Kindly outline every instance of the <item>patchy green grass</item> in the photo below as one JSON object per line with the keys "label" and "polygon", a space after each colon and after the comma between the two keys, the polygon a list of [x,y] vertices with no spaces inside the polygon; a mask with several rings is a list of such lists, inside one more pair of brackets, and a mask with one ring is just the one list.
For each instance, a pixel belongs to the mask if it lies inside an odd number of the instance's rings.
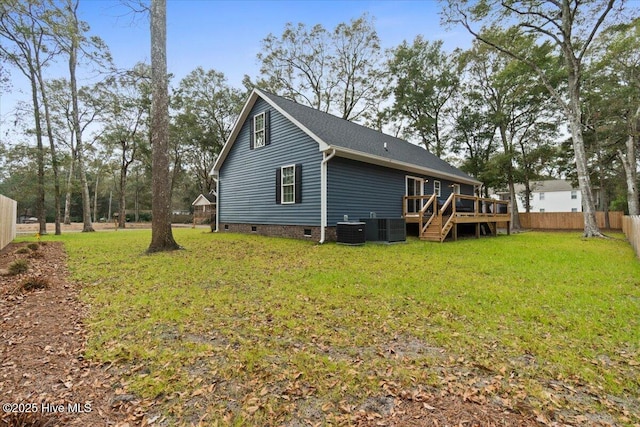
{"label": "patchy green grass", "polygon": [[405,394],[423,390],[454,394],[478,403],[490,401],[514,410],[540,414],[556,420],[628,423],[640,423],[640,264],[620,234],[613,239],[581,239],[578,233],[529,233],[439,244],[410,240],[407,244],[355,247],[246,235],[205,233],[201,230],[177,229],[173,233],[186,250],[149,256],[143,254],[150,240],[150,231],[63,235],[74,280],[85,282],[83,296],[91,306],[89,357],[120,367],[126,389],[149,399],[160,399],[166,415],[178,424],[196,422],[202,417],[237,424],[274,424],[295,420],[333,423],[372,397]]}

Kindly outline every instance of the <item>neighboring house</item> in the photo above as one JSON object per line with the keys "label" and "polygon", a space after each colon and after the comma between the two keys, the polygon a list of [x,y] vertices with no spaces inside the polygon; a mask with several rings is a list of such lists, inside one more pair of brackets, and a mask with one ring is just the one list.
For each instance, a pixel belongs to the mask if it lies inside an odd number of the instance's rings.
{"label": "neighboring house", "polygon": [[209,223],[215,221],[216,207],[216,194],[214,189],[207,194],[200,194],[192,203],[194,210],[194,223]]}
{"label": "neighboring house", "polygon": [[[439,207],[449,202],[449,206],[467,203],[468,215],[480,210],[473,196],[480,182],[416,145],[320,111],[256,89],[250,95],[211,172],[216,177],[218,201],[216,230],[221,231],[254,232],[260,234],[316,239],[321,242],[336,239],[336,224],[345,220],[357,220],[374,216],[381,218],[404,218],[427,228],[426,216],[439,212]],[[464,200],[453,199],[452,193],[469,196]]]}
{"label": "neighboring house", "polygon": [[[530,196],[530,212],[582,212],[582,196],[579,188],[573,186],[570,181],[564,180],[545,180],[541,181],[532,181],[530,184],[531,191]],[[518,212],[525,212],[525,186],[522,184],[516,184],[515,189],[518,208]]]}

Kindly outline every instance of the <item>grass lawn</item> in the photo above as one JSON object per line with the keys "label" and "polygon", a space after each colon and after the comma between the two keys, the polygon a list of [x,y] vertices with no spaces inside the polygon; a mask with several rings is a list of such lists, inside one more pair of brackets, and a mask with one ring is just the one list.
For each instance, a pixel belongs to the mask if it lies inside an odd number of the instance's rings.
{"label": "grass lawn", "polygon": [[124,376],[122,388],[150,399],[161,399],[165,417],[175,424],[197,422],[205,414],[208,421],[255,425],[310,420],[336,423],[375,397],[427,392],[458,395],[477,403],[490,402],[550,419],[628,424],[640,423],[640,264],[622,234],[610,239],[582,239],[578,233],[528,233],[439,244],[410,240],[407,244],[354,247],[248,235],[212,234],[199,229],[175,229],[174,236],[187,250],[150,256],[142,255],[150,241],[150,230],[63,235],[73,277],[85,284],[83,296],[91,307],[88,357],[117,366]]}

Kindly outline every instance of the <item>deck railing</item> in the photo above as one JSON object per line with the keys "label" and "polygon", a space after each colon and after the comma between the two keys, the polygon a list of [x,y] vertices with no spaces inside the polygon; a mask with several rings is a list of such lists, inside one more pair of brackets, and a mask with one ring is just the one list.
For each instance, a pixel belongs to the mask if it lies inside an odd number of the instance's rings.
{"label": "deck railing", "polygon": [[[462,216],[494,216],[510,214],[509,201],[498,200],[490,198],[483,198],[474,196],[452,193],[448,198],[440,203],[435,194],[430,195],[412,196],[403,196],[403,217],[419,216],[423,217],[429,214],[436,215],[442,214],[447,215],[456,214]],[[410,201],[415,201],[418,200],[421,202],[417,205],[422,209],[409,212]],[[414,202],[410,204],[415,207],[416,203]],[[467,204],[463,201],[471,201]]]}

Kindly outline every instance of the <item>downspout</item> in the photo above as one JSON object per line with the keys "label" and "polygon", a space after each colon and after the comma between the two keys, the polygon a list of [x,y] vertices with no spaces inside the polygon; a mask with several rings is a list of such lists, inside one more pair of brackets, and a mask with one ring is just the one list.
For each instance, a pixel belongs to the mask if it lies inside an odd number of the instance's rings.
{"label": "downspout", "polygon": [[331,153],[327,155],[327,151],[323,151],[323,159],[321,163],[321,222],[320,239],[319,243],[322,244],[325,242],[326,235],[327,217],[327,198],[328,200],[327,191],[327,164],[330,159],[334,157],[336,153],[336,149],[331,149]]}
{"label": "downspout", "polygon": [[216,176],[213,177],[216,183],[216,213],[215,230],[216,234],[219,230],[219,210],[220,206],[219,187],[219,174],[216,178]]}

